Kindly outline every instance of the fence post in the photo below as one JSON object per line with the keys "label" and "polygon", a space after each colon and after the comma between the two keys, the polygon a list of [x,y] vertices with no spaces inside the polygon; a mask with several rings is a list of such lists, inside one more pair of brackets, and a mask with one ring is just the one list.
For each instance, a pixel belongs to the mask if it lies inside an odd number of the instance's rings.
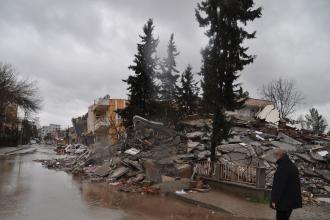
{"label": "fence post", "polygon": [[259,188],[265,188],[266,184],[266,168],[262,167],[257,167],[256,172],[256,187]]}
{"label": "fence post", "polygon": [[220,168],[220,163],[216,163],[215,172],[215,176],[216,180],[219,180],[220,178],[220,171],[221,173]]}

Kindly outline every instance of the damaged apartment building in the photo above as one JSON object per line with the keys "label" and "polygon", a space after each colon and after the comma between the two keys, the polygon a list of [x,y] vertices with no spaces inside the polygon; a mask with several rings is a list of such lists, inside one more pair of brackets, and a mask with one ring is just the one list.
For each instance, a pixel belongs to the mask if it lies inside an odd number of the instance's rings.
{"label": "damaged apartment building", "polygon": [[88,108],[87,119],[87,133],[86,135],[90,137],[90,142],[95,143],[114,144],[117,140],[122,138],[125,130],[123,125],[122,120],[118,113],[116,111],[120,109],[124,109],[126,106],[126,99],[113,99],[108,95],[104,96],[104,97],[94,101],[94,103]]}

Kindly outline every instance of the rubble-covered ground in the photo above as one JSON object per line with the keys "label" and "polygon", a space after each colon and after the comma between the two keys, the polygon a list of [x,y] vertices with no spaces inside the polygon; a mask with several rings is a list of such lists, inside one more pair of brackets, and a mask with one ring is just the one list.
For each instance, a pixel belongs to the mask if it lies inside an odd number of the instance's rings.
{"label": "rubble-covered ground", "polygon": [[[88,147],[81,145],[71,145],[57,148],[57,152],[71,155],[63,159],[40,161],[47,167],[53,169],[61,169],[74,174],[80,174],[91,182],[104,182],[118,186],[119,190],[127,192],[145,192],[149,193],[168,192],[186,193],[181,190],[193,189],[201,192],[208,191],[209,187],[200,181],[194,169],[196,163],[207,160],[211,154],[210,150],[211,120],[196,117],[188,120],[178,122],[175,128],[169,128],[158,122],[149,121],[138,116],[134,116],[134,127],[128,130],[126,140],[115,145],[106,146],[98,144]],[[258,167],[265,167],[267,171],[266,186],[271,189],[272,180],[276,167],[272,152],[277,148],[283,148],[287,150],[290,157],[295,163],[300,171],[304,203],[320,203],[314,196],[328,197],[330,192],[330,179],[329,162],[330,138],[315,135],[305,131],[299,131],[281,122],[279,126],[258,120],[249,121],[233,117],[235,126],[232,130],[230,139],[217,146],[216,153],[218,162],[224,164]]]}

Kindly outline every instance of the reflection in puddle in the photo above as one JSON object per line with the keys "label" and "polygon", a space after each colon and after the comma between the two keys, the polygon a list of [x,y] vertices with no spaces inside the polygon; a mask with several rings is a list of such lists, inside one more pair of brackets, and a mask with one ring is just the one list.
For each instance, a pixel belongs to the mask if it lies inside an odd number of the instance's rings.
{"label": "reflection in puddle", "polygon": [[50,220],[54,219],[59,220],[84,220],[95,219],[99,220],[136,219],[187,219],[191,220],[198,219],[232,219],[220,213],[215,213],[209,210],[188,204],[166,196],[157,196],[134,193],[128,193],[118,192],[114,187],[104,183],[92,183],[82,182],[80,177],[71,175],[61,171],[49,170],[41,166],[40,163],[33,162],[34,159],[45,158],[49,158],[53,153],[52,149],[43,147],[34,154],[21,156],[16,156],[4,159],[0,159],[0,219],[5,220]]}
{"label": "reflection in puddle", "polygon": [[91,205],[95,205],[103,207],[116,208],[124,210],[131,215],[130,219],[148,219],[146,218],[155,219],[224,219],[228,219],[229,215],[224,218],[223,214],[214,212],[206,209],[191,205],[166,196],[156,195],[146,195],[138,193],[128,193],[118,192],[115,188],[104,183],[83,183],[81,186],[83,198]]}

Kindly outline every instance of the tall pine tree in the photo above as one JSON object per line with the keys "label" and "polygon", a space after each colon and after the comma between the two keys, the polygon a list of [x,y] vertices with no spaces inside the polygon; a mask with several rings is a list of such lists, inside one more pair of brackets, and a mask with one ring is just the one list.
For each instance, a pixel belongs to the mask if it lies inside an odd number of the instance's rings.
{"label": "tall pine tree", "polygon": [[180,79],[181,87],[177,85],[177,103],[179,110],[180,115],[181,117],[186,114],[192,114],[196,111],[197,103],[197,102],[199,98],[198,96],[199,90],[198,85],[197,87],[198,82],[195,82],[193,77],[192,68],[189,64],[185,70],[182,74]]}
{"label": "tall pine tree", "polygon": [[176,63],[175,59],[179,54],[179,53],[175,44],[174,39],[174,34],[171,34],[167,50],[167,57],[163,59],[161,66],[161,73],[159,79],[160,77],[161,83],[160,90],[161,100],[171,104],[172,103],[174,102],[176,94],[176,84],[179,77],[178,73],[180,72],[176,69]]}
{"label": "tall pine tree", "polygon": [[202,52],[202,61],[201,74],[203,78],[202,86],[203,90],[203,99],[209,112],[213,114],[213,129],[211,139],[211,160],[215,162],[215,152],[216,146],[229,137],[230,130],[232,125],[231,121],[226,118],[225,111],[239,109],[243,103],[239,101],[241,92],[239,86],[236,82],[239,76],[239,71],[243,70],[244,66],[253,62],[254,56],[247,54],[248,47],[243,46],[244,39],[251,39],[255,37],[255,32],[249,34],[244,28],[248,21],[252,21],[261,16],[261,8],[253,9],[254,4],[254,0],[203,0],[197,4],[196,14],[196,18],[201,27],[208,27],[205,34],[209,39],[208,45]]}
{"label": "tall pine tree", "polygon": [[158,60],[156,53],[156,49],[158,45],[159,41],[157,38],[154,38],[153,33],[154,27],[152,19],[149,19],[143,28],[143,35],[140,36],[142,42],[137,44],[137,54],[135,55],[134,64],[128,67],[135,73],[127,78],[129,79],[122,80],[128,84],[129,99],[129,103],[126,109],[121,112],[120,113],[124,119],[126,125],[130,125],[133,116],[138,115],[149,118],[156,114],[157,111],[155,107],[156,106],[157,92],[157,87],[155,84],[155,74],[157,66]]}
{"label": "tall pine tree", "polygon": [[179,72],[176,68],[176,63],[175,59],[179,54],[176,46],[174,40],[174,34],[171,34],[167,49],[167,55],[162,61],[160,65],[161,69],[159,75],[159,79],[161,83],[160,88],[160,104],[161,108],[160,109],[159,116],[166,122],[175,122],[178,116],[175,107],[176,88],[177,80],[179,77],[178,72]]}

